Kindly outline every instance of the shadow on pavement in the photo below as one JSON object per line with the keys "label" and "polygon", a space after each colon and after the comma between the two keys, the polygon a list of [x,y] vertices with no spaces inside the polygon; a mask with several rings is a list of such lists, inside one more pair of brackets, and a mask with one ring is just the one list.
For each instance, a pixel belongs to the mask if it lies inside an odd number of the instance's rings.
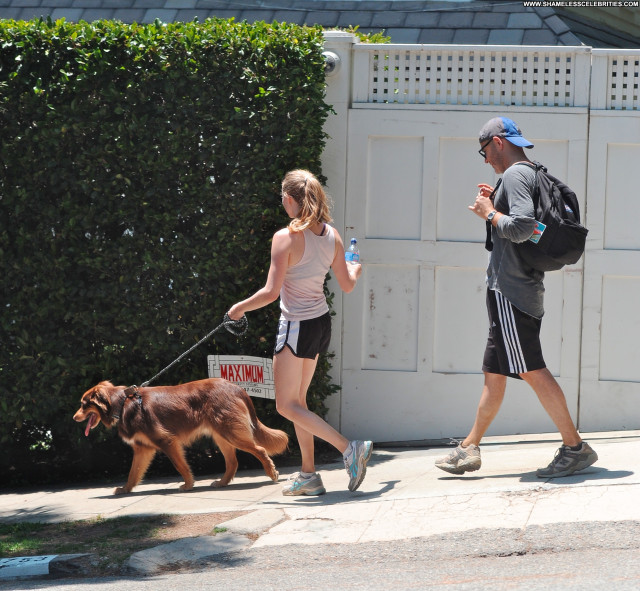
{"label": "shadow on pavement", "polygon": [[317,496],[304,496],[290,497],[292,500],[288,502],[284,500],[272,501],[262,501],[261,505],[265,506],[272,505],[278,507],[288,506],[297,507],[322,506],[367,501],[377,498],[394,489],[400,480],[382,482],[383,487],[375,491],[363,491],[359,490],[352,492],[347,490],[329,491],[323,495]]}
{"label": "shadow on pavement", "polygon": [[457,480],[478,481],[492,479],[511,479],[519,477],[519,481],[523,483],[531,483],[568,484],[583,483],[589,481],[596,481],[615,480],[628,477],[636,474],[632,471],[625,471],[621,470],[611,471],[601,467],[592,467],[582,472],[559,478],[540,478],[536,476],[535,472],[515,474],[511,473],[467,476],[463,475],[440,476],[437,480]]}

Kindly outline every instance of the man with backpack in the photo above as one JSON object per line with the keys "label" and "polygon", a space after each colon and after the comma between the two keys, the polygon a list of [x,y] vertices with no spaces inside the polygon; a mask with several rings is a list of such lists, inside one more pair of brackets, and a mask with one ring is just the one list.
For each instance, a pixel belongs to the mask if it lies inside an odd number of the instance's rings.
{"label": "man with backpack", "polygon": [[524,148],[532,148],[533,144],[524,138],[516,123],[505,117],[496,117],[486,123],[479,133],[480,155],[502,177],[495,188],[480,183],[477,197],[469,209],[487,223],[488,234],[487,249],[491,251],[487,273],[487,305],[490,329],[483,361],[484,385],[474,424],[469,434],[450,454],[436,461],[436,466],[447,472],[455,474],[478,470],[481,466],[480,441],[500,409],[509,377],[523,380],[530,385],[560,433],[563,444],[547,467],[538,469],[536,473],[539,478],[558,478],[585,469],[598,459],[596,452],[580,437],[571,418],[563,391],[545,364],[541,350],[540,337],[541,320],[543,315],[544,273],[529,266],[518,253],[518,244],[538,237],[533,233],[541,231],[534,213],[534,197],[536,189],[536,168],[524,153]]}

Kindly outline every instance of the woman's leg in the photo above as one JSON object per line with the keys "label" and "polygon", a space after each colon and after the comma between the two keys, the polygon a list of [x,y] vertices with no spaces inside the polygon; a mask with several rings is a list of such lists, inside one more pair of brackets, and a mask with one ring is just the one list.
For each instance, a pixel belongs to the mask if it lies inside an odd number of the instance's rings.
{"label": "woman's leg", "polygon": [[[311,473],[315,472],[314,439],[314,435],[298,424],[294,423],[297,438],[300,446],[302,459],[302,472]],[[308,410],[307,402],[306,398],[308,389],[314,374],[317,363],[317,358],[313,360],[309,359],[301,359],[302,363],[302,376],[297,403],[304,409]]]}
{"label": "woman's leg", "polygon": [[306,395],[317,364],[317,359],[305,359],[296,357],[286,346],[282,351],[274,356],[273,363],[277,411],[283,416],[293,422],[300,447],[302,456],[302,472],[315,472],[314,457],[313,437],[316,436],[328,442],[344,454],[350,442],[318,416],[307,408]]}

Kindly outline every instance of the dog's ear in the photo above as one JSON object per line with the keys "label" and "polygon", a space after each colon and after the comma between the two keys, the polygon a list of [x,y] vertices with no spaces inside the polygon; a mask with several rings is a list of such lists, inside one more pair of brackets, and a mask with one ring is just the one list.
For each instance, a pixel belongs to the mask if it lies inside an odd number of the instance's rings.
{"label": "dog's ear", "polygon": [[106,416],[109,412],[111,407],[110,400],[110,396],[107,387],[104,382],[102,382],[94,388],[88,400],[101,410]]}

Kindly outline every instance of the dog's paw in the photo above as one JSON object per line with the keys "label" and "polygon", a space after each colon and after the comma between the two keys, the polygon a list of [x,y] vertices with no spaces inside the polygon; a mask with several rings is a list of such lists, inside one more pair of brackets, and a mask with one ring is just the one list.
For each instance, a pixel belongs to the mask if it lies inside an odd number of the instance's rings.
{"label": "dog's paw", "polygon": [[279,472],[276,470],[275,469],[272,478],[273,482],[278,482],[279,476]]}
{"label": "dog's paw", "polygon": [[182,491],[188,491],[193,489],[193,483],[189,484],[185,483],[178,488]]}
{"label": "dog's paw", "polygon": [[130,491],[125,488],[127,487],[118,487],[114,489],[113,494],[116,495],[126,494],[130,492]]}

